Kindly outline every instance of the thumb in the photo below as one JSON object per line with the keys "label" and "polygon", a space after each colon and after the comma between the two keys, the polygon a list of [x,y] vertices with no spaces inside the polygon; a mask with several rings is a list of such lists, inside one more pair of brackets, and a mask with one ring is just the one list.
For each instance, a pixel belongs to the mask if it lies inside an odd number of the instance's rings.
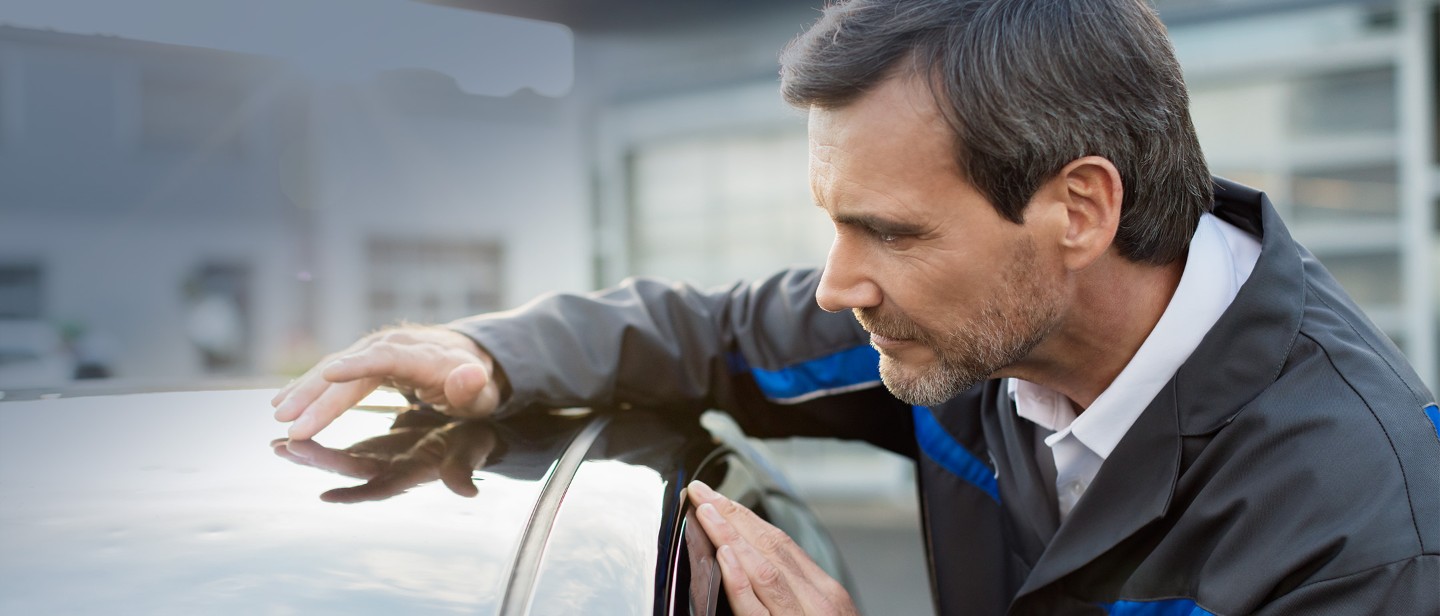
{"label": "thumb", "polygon": [[488,416],[498,405],[498,392],[492,381],[489,371],[480,363],[464,363],[451,370],[444,382],[444,394],[449,407],[454,414],[475,417]]}

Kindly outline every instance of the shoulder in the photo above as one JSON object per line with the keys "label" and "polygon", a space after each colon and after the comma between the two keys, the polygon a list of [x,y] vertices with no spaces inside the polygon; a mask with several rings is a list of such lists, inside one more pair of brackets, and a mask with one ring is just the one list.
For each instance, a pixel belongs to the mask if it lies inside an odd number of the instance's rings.
{"label": "shoulder", "polygon": [[1394,345],[1358,309],[1333,279],[1307,255],[1304,306],[1298,333],[1276,378],[1214,435],[1191,462],[1192,480],[1206,483],[1205,506],[1236,513],[1234,529],[1273,565],[1295,568],[1297,585],[1352,576],[1397,562],[1440,554],[1440,471],[1440,437],[1423,410],[1434,400]]}

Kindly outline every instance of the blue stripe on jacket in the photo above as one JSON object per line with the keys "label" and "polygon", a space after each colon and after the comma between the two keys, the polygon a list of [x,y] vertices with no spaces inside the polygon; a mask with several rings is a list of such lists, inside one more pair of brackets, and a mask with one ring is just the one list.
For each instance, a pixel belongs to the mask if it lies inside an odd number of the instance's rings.
{"label": "blue stripe on jacket", "polygon": [[1111,616],[1214,616],[1213,613],[1198,606],[1192,599],[1169,599],[1150,601],[1121,601],[1098,604]]}
{"label": "blue stripe on jacket", "polygon": [[773,370],[751,368],[750,372],[764,395],[772,401],[783,403],[797,403],[825,395],[855,390],[880,384],[878,353],[868,345],[855,347],[816,359]]}
{"label": "blue stripe on jacket", "polygon": [[[878,352],[868,345],[850,348],[823,357],[774,370],[747,368],[763,394],[771,401],[790,404],[802,402],[826,395],[858,390],[880,384]],[[993,471],[956,441],[938,422],[928,408],[918,406],[912,408],[916,440],[921,450],[945,469],[977,487],[999,502],[998,486]],[[728,357],[732,370],[743,370],[748,367],[741,356]]]}
{"label": "blue stripe on jacket", "polygon": [[992,469],[960,444],[942,427],[929,409],[923,406],[914,406],[912,409],[917,443],[922,451],[945,469],[982,490],[998,503],[999,497],[997,480]]}

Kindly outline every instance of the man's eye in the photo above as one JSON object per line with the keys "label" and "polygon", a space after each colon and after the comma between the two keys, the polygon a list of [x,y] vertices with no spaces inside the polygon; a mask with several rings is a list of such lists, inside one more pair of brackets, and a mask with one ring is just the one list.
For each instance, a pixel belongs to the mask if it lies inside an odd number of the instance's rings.
{"label": "man's eye", "polygon": [[893,244],[907,237],[903,234],[885,230],[871,228],[870,233],[877,241],[883,244]]}

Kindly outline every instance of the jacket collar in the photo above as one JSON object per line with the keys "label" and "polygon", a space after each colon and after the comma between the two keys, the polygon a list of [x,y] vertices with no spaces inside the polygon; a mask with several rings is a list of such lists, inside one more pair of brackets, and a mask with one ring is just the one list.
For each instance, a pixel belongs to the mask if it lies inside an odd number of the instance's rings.
{"label": "jacket collar", "polygon": [[1305,279],[1300,252],[1266,195],[1249,187],[1217,179],[1215,214],[1230,223],[1262,236],[1262,252],[1254,270],[1234,301],[1171,381],[1175,384],[1181,434],[1189,436],[1213,433],[1231,420],[1237,412],[1275,381],[1290,353],[1300,327],[1304,307]]}
{"label": "jacket collar", "polygon": [[1257,190],[1216,178],[1214,215],[1261,237],[1262,251],[1255,268],[1235,299],[1201,343],[1123,437],[1069,517],[1058,529],[1018,594],[1019,598],[1046,586],[1088,564],[1167,512],[1181,471],[1181,436],[1208,434],[1220,428],[1277,377],[1298,332],[1303,305],[1303,278],[1299,251],[1267,198]]}

